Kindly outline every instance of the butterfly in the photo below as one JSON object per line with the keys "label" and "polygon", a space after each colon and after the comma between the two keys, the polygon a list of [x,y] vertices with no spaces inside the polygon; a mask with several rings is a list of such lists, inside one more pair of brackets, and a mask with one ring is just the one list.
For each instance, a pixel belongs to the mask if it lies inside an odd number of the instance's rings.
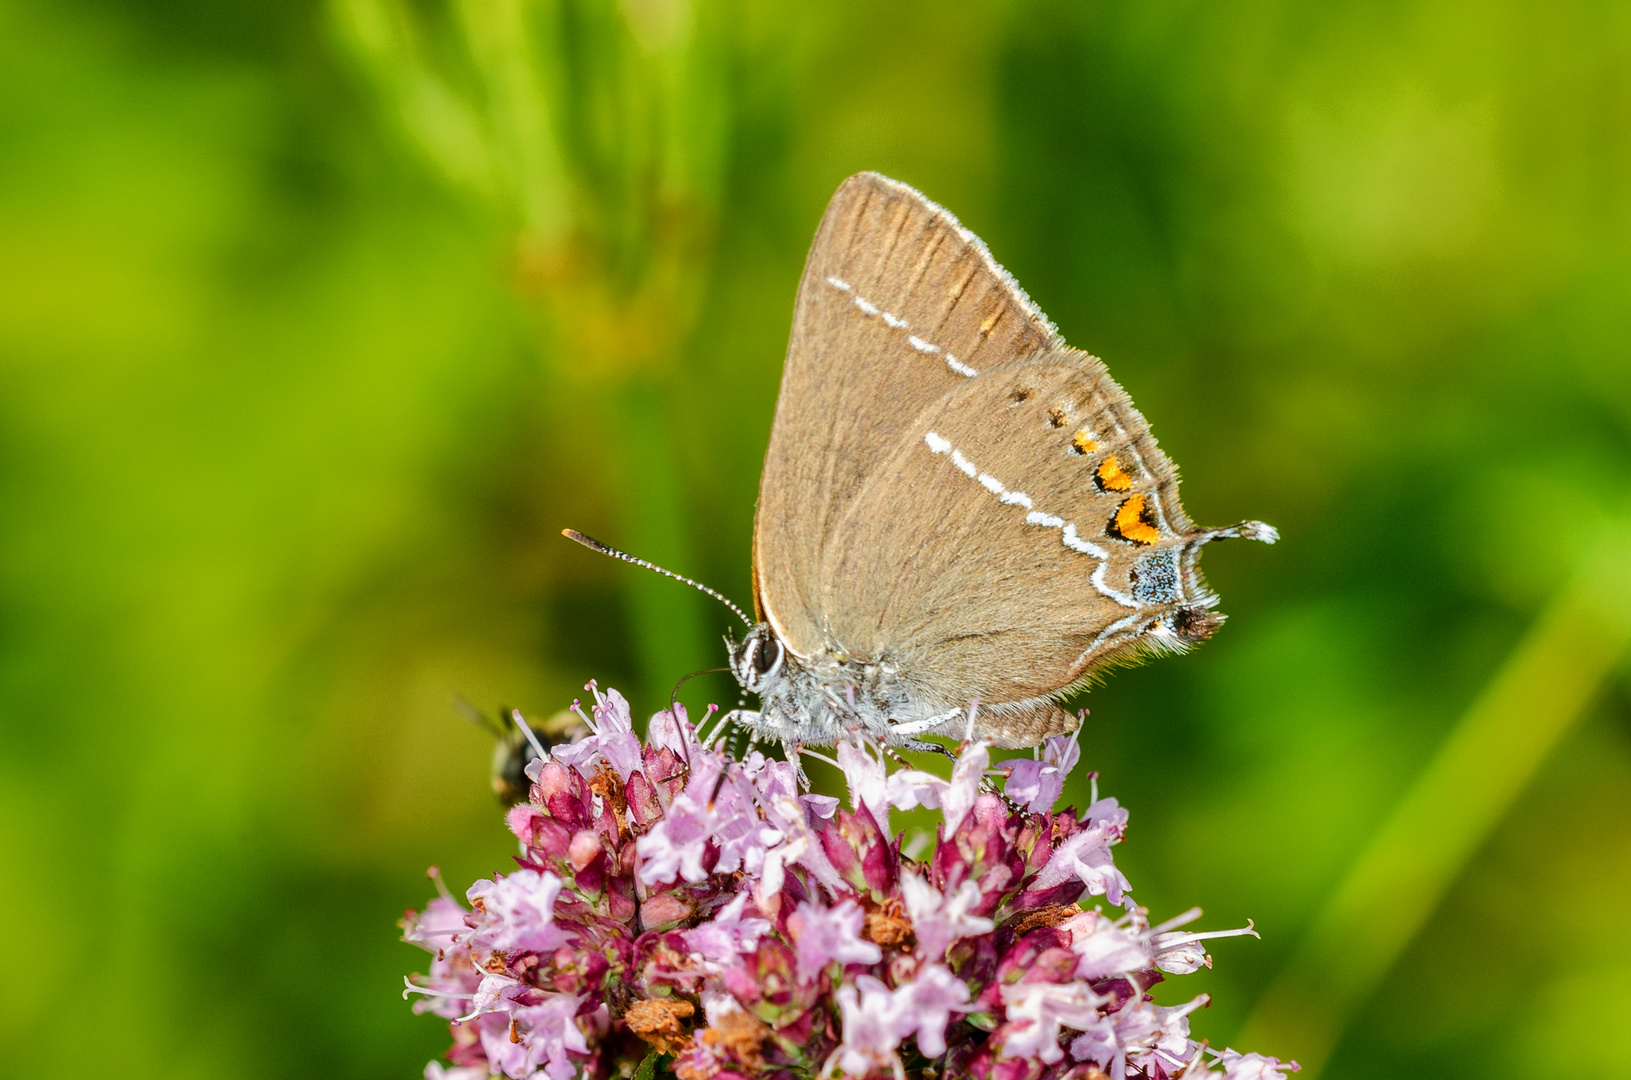
{"label": "butterfly", "polygon": [[913,749],[938,749],[924,735],[972,736],[1002,747],[1027,747],[1076,728],[1079,719],[1058,704],[1110,664],[1186,649],[1210,636],[1224,619],[1196,564],[1205,544],[1234,536],[1274,543],[1276,530],[1255,520],[1223,528],[1197,528],[1181,508],[1176,470],[1151,435],[1146,421],[1098,358],[1071,347],[975,235],[912,187],[875,173],[861,173],[842,183],[821,221],[803,273],[755,517],[753,555],[754,623],[730,654],[730,672],[761,706],[729,717],[758,736],[800,746],[863,737]]}

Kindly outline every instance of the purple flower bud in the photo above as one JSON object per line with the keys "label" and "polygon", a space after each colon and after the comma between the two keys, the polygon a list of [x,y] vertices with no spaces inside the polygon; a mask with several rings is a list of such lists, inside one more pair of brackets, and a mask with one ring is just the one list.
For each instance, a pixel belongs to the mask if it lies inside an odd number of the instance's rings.
{"label": "purple flower bud", "polygon": [[640,832],[648,830],[663,817],[663,807],[658,795],[657,790],[642,772],[636,772],[631,774],[625,789],[629,813]]}
{"label": "purple flower bud", "polygon": [[833,826],[821,828],[818,834],[821,848],[833,870],[852,887],[858,890],[865,888],[865,879],[855,847],[844,830],[844,824],[855,817],[848,812],[840,810],[835,812]]}
{"label": "purple flower bud", "polygon": [[673,893],[661,893],[649,898],[640,905],[640,916],[642,924],[649,929],[663,929],[677,925],[692,914],[692,907]]}
{"label": "purple flower bud", "polygon": [[688,761],[699,759],[706,753],[699,747],[694,749],[689,758],[666,746],[656,747],[647,745],[642,753],[645,775],[659,793],[660,799],[665,806],[685,788],[690,767]]}
{"label": "purple flower bud", "polygon": [[689,721],[684,704],[675,702],[672,711],[665,710],[654,715],[648,726],[646,752],[651,752],[666,749],[677,759],[688,758],[690,749],[699,747],[695,737],[695,730]]}
{"label": "purple flower bud", "polygon": [[1070,935],[1057,929],[1044,927],[1033,930],[1021,936],[1010,948],[998,964],[997,981],[1008,984],[1024,981],[1070,982],[1075,977],[1079,959],[1076,953],[1072,951]]}
{"label": "purple flower bud", "polygon": [[1025,864],[1013,846],[1016,829],[1010,826],[1006,809],[998,797],[982,794],[976,800],[960,828],[937,848],[934,865],[935,885],[946,891],[968,880],[975,881],[983,894],[977,913],[989,916],[995,912],[1005,897],[1017,888],[1024,876]]}
{"label": "purple flower bud", "polygon": [[[898,856],[872,816],[870,809],[864,805],[854,813],[836,812],[832,827],[823,830],[824,847],[836,867],[843,865],[841,872],[857,891],[864,892],[871,890],[881,899],[893,890],[898,870]],[[833,837],[841,839],[842,843],[835,843]]]}
{"label": "purple flower bud", "polygon": [[1008,906],[1012,911],[1020,912],[1076,903],[1087,891],[1085,886],[1079,881],[1067,881],[1046,889],[1029,888],[1016,895]]}

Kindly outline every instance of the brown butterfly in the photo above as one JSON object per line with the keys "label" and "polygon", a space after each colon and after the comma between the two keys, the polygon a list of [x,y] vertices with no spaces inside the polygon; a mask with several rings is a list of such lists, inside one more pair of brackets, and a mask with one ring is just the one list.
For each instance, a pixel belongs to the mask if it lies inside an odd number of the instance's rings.
{"label": "brown butterfly", "polygon": [[802,279],[756,514],[753,573],[757,623],[731,652],[731,672],[762,708],[731,713],[734,722],[787,744],[828,744],[854,733],[923,750],[922,734],[969,735],[1006,747],[1033,746],[1079,722],[1057,704],[1108,664],[1145,654],[1182,651],[1211,635],[1224,620],[1196,565],[1203,545],[1228,536],[1275,542],[1276,530],[1255,520],[1216,530],[1194,527],[1179,502],[1176,470],[1149,433],[1148,424],[1097,358],[1070,347],[976,236],[919,191],[873,172],[845,180],[821,220]]}

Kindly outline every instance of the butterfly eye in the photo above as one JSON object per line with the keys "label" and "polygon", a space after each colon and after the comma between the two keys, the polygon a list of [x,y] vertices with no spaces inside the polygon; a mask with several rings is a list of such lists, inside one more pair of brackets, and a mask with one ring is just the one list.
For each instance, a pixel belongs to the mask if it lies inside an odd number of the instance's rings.
{"label": "butterfly eye", "polygon": [[773,639],[766,643],[766,648],[756,649],[749,661],[749,669],[757,683],[780,669],[783,659],[783,648],[780,642]]}

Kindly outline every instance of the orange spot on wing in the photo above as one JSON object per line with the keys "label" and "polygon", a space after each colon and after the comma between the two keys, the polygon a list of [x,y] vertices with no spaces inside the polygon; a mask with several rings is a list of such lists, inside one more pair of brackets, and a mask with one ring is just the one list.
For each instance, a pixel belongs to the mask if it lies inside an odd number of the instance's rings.
{"label": "orange spot on wing", "polygon": [[1111,532],[1127,540],[1141,544],[1155,544],[1160,538],[1160,534],[1147,515],[1146,496],[1142,494],[1135,494],[1124,501],[1118,509],[1111,525]]}
{"label": "orange spot on wing", "polygon": [[1133,478],[1123,470],[1116,456],[1112,454],[1101,463],[1096,471],[1097,481],[1102,490],[1117,491],[1127,491],[1133,486]]}
{"label": "orange spot on wing", "polygon": [[1085,454],[1093,452],[1098,448],[1098,444],[1091,434],[1084,428],[1076,432],[1072,439],[1072,446],[1078,454]]}

